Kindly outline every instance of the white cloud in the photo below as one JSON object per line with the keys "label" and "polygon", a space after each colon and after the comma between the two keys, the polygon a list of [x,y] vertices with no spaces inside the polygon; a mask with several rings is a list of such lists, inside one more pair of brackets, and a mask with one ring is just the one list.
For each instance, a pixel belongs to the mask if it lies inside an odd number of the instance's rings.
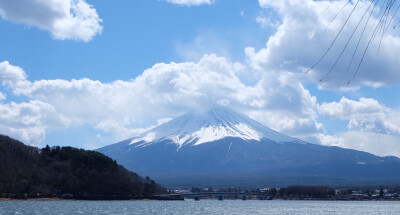
{"label": "white cloud", "polygon": [[36,100],[32,100],[32,101],[21,103],[12,102],[8,104],[4,104],[0,103],[0,133],[9,135],[27,143],[36,145],[45,139],[46,130],[58,127],[66,127],[69,123],[69,121],[57,112],[54,107],[49,104]]}
{"label": "white cloud", "polygon": [[178,5],[187,6],[197,6],[205,4],[213,4],[215,0],[166,0],[167,2]]}
{"label": "white cloud", "polygon": [[0,79],[2,83],[2,85],[5,85],[14,89],[27,87],[31,84],[30,83],[27,79],[26,73],[19,67],[11,65],[8,61],[5,61],[0,63]]}
{"label": "white cloud", "polygon": [[191,41],[187,43],[176,43],[176,50],[179,55],[186,61],[197,61],[203,57],[207,53],[211,53],[231,59],[231,55],[232,51],[229,47],[229,45],[226,40],[226,38],[218,36],[215,32],[205,31],[198,35]]}
{"label": "white cloud", "polygon": [[164,118],[157,120],[157,124],[155,125],[149,126],[145,128],[129,128],[130,121],[127,117],[122,121],[116,121],[110,117],[109,118],[101,121],[95,126],[95,128],[106,132],[110,132],[120,140],[126,138],[138,136],[143,133],[156,127],[172,120],[172,118]]}
{"label": "white cloud", "polygon": [[345,120],[349,120],[348,129],[360,129],[366,132],[371,132],[394,135],[400,136],[400,124],[398,120],[400,115],[400,112],[393,110],[382,105],[377,101],[373,99],[366,98],[362,98],[358,101],[351,100],[344,97],[339,101],[341,102],[324,103],[319,108],[321,114],[330,116],[334,118]]}
{"label": "white cloud", "polygon": [[[301,83],[298,75],[288,72],[267,72],[255,86],[244,85],[236,75],[247,69],[243,64],[229,62],[226,58],[206,54],[199,62],[156,64],[138,77],[130,81],[118,81],[107,83],[88,79],[72,80],[42,80],[31,82],[26,79],[27,76],[23,70],[6,62],[1,63],[6,69],[0,70],[3,84],[11,88],[14,94],[32,100],[27,103],[0,104],[0,133],[9,134],[29,143],[37,144],[45,138],[46,133],[54,127],[66,127],[88,125],[113,136],[112,141],[117,141],[134,136],[155,126],[144,122],[155,122],[158,118],[173,117],[197,108],[207,108],[216,104],[226,104],[276,130],[315,143],[358,149],[381,155],[398,155],[398,146],[395,141],[399,138],[400,112],[387,108],[374,99],[362,98],[358,101],[343,98],[338,102],[318,104],[317,100]],[[317,121],[318,114],[349,121],[349,132],[332,136],[326,134],[323,125]],[[96,143],[85,143],[92,148],[101,147]],[[365,133],[365,137],[356,142],[356,137],[361,137]],[[158,125],[171,119],[159,120]],[[384,142],[378,139],[383,138]]]}
{"label": "white cloud", "polygon": [[331,146],[335,146],[363,151],[375,154],[381,156],[395,156],[400,157],[400,137],[391,135],[371,132],[349,131],[334,136],[326,135],[321,135],[323,134],[317,136],[318,142],[323,145]]}
{"label": "white cloud", "polygon": [[35,26],[41,29],[50,31],[54,38],[62,40],[68,39],[81,40],[87,42],[91,40],[96,35],[102,33],[102,27],[100,24],[102,21],[94,8],[83,0],[32,0],[28,1],[24,0],[0,0],[0,14],[3,18],[12,22],[23,23],[30,26]]}
{"label": "white cloud", "polygon": [[42,80],[31,82],[26,79],[27,75],[21,68],[11,65],[7,62],[2,63],[7,69],[0,70],[5,78],[1,79],[3,84],[11,88],[15,95],[48,104],[64,119],[68,119],[68,123],[60,120],[60,124],[68,126],[80,126],[86,124],[119,137],[116,141],[133,136],[146,129],[140,128],[150,128],[148,122],[154,122],[158,119],[166,117],[174,117],[187,111],[199,108],[207,108],[216,104],[228,104],[235,109],[247,113],[252,117],[275,129],[299,136],[322,131],[322,125],[316,122],[316,113],[317,101],[303,86],[293,73],[266,73],[255,86],[248,86],[241,82],[237,75],[247,69],[243,64],[230,62],[225,58],[214,55],[205,55],[199,62],[173,63],[160,63],[144,71],[142,75],[130,81],[118,81],[107,83],[88,79],[72,80]]}
{"label": "white cloud", "polygon": [[270,72],[264,74],[261,80],[253,87],[247,87],[246,91],[240,91],[237,95],[238,105],[243,106],[243,112],[247,113],[253,118],[276,130],[280,131],[286,134],[298,137],[302,137],[316,133],[323,132],[323,126],[315,120],[317,116],[316,110],[318,106],[316,97],[312,96],[308,90],[301,84],[295,74],[287,72]]}
{"label": "white cloud", "polygon": [[324,133],[324,129],[322,124],[312,117],[308,116],[300,117],[295,114],[291,113],[287,114],[285,112],[275,111],[270,111],[267,109],[258,109],[260,110],[252,111],[248,112],[250,117],[262,123],[267,126],[285,134],[291,136],[302,139],[303,140],[308,141],[316,135]]}
{"label": "white cloud", "polygon": [[348,119],[355,115],[372,115],[376,113],[379,113],[383,111],[384,107],[381,106],[377,100],[369,98],[362,98],[358,101],[351,100],[344,97],[342,97],[340,101],[341,102],[324,103],[321,105],[320,112],[327,115],[341,119]]}
{"label": "white cloud", "polygon": [[[247,62],[255,70],[269,74],[273,71],[278,71],[282,74],[292,74],[302,83],[311,81],[317,84],[320,88],[343,89],[350,89],[346,84],[352,75],[351,71],[346,74],[345,61],[351,59],[353,52],[345,52],[336,69],[325,79],[321,82],[319,81],[330,69],[357,23],[357,19],[350,19],[348,25],[344,30],[343,36],[339,37],[326,59],[307,75],[303,75],[300,71],[304,71],[314,64],[323,53],[329,46],[352,9],[349,5],[324,33],[325,28],[340,9],[348,1],[335,1],[289,0],[276,1],[272,0],[259,0],[260,5],[268,10],[274,10],[282,18],[278,24],[276,33],[269,38],[266,47],[260,50],[256,50],[251,47],[246,48]],[[288,115],[272,114],[264,114],[264,118],[258,115],[257,119],[267,119],[274,122],[275,128],[285,133],[293,135],[314,143],[337,146],[365,151],[381,155],[400,155],[400,112],[386,107],[374,99],[362,98],[357,101],[343,98],[338,102],[324,103],[320,105],[316,101],[302,107],[310,107],[303,118],[290,116],[297,111],[287,111]],[[400,76],[397,69],[400,65],[399,57],[395,52],[400,46],[400,40],[399,33],[389,30],[384,36],[379,56],[376,55],[377,47],[376,42],[371,46],[371,51],[367,53],[363,66],[351,85],[353,88],[362,85],[377,87],[384,85],[399,84]],[[348,121],[348,127],[349,131],[341,134],[327,135],[322,124],[317,122],[314,111],[321,115],[325,115],[335,119]],[[355,17],[360,18],[370,2],[361,0],[355,12]],[[268,21],[260,15],[258,21],[262,25]],[[376,18],[370,24],[365,32],[370,32]],[[354,50],[356,41],[349,44],[349,50]],[[365,47],[367,40],[361,40],[360,47]],[[291,107],[288,103],[276,102],[286,107]],[[291,125],[302,124],[303,126],[295,126],[291,129]],[[331,4],[330,9],[323,12]],[[302,95],[300,90],[296,95]],[[308,98],[303,101],[313,101]],[[273,77],[271,80],[280,80]]]}
{"label": "white cloud", "polygon": [[278,20],[273,20],[272,22],[271,18],[267,17],[269,18],[264,17],[260,15],[256,18],[256,22],[260,24],[262,27],[266,27],[269,26],[275,28],[279,26],[280,24]]}
{"label": "white cloud", "polygon": [[0,101],[3,100],[7,99],[6,98],[6,95],[4,93],[0,92]]}
{"label": "white cloud", "polygon": [[[294,71],[298,70],[305,71],[317,62],[332,42],[350,13],[355,3],[352,3],[342,11],[326,31],[325,30],[329,23],[348,0],[333,1],[293,0],[258,0],[262,7],[276,11],[280,17],[281,21],[276,33],[270,37],[265,48],[256,51],[253,47],[246,48],[249,63],[254,68],[260,70],[281,70]],[[364,12],[369,7],[370,1],[360,1],[353,15],[325,59],[314,69],[305,76],[323,88],[347,88],[347,81],[351,80],[363,52],[368,42],[368,38],[378,20],[373,16],[366,28],[366,33],[361,42],[353,64],[350,70],[346,74],[347,66],[351,59],[363,26],[363,22],[332,73],[321,82],[319,80],[323,78],[333,65]],[[371,45],[359,72],[350,86],[355,87],[362,85],[370,85],[374,86],[391,85],[400,83],[400,74],[397,70],[400,66],[400,57],[396,52],[400,47],[400,33],[390,28],[383,37],[379,55],[377,55],[379,40],[375,40]],[[331,2],[329,9],[323,12]]]}
{"label": "white cloud", "polygon": [[[0,64],[0,76],[2,84],[10,88],[15,95],[46,104],[52,107],[60,115],[68,119],[67,125],[76,126],[87,124],[104,131],[124,135],[133,135],[141,131],[135,129],[150,126],[145,122],[152,122],[167,116],[175,116],[189,110],[209,106],[226,97],[233,97],[236,92],[245,87],[235,75],[236,71],[244,68],[239,64],[230,62],[225,59],[212,55],[203,57],[198,63],[172,63],[168,64],[160,63],[145,71],[142,75],[131,81],[117,81],[109,83],[86,79],[74,80],[42,80],[31,82],[26,79],[27,75],[21,68],[14,66],[5,61]],[[13,117],[0,120],[0,124],[11,129],[21,129],[28,133],[37,131],[17,124],[13,126],[5,125],[22,117],[17,114]],[[23,138],[29,142],[40,142],[44,136],[38,135],[35,139]],[[32,118],[41,121],[41,117],[36,117],[34,112]],[[131,136],[120,136],[121,140]],[[47,126],[40,126],[41,132]],[[5,133],[14,133],[3,129]],[[3,104],[6,106],[11,104]]]}
{"label": "white cloud", "polygon": [[260,16],[256,18],[256,22],[260,24],[261,24],[261,26],[265,27],[268,23],[267,19],[263,17],[260,17]]}

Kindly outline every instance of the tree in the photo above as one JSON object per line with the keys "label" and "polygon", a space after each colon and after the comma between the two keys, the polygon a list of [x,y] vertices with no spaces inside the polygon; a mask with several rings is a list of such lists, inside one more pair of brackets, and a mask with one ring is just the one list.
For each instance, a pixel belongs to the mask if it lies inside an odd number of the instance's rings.
{"label": "tree", "polygon": [[40,150],[34,147],[27,146],[22,143],[5,136],[0,135],[0,194],[4,193],[23,197],[25,193],[32,197],[37,197],[37,193],[43,196],[51,196],[55,195],[63,197],[64,194],[72,195],[76,198],[117,198],[125,198],[128,196],[147,196],[156,193],[163,193],[167,191],[157,184],[149,177],[143,178],[135,173],[130,172],[110,158],[98,152],[92,151],[88,151],[71,147],[51,147],[47,146]]}

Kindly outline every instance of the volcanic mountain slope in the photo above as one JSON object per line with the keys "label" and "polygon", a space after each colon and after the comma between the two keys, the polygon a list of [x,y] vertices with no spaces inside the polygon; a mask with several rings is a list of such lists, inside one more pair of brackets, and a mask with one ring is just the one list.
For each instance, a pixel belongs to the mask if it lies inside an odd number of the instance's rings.
{"label": "volcanic mountain slope", "polygon": [[173,188],[177,187],[181,188],[195,186],[240,186],[244,187],[281,186],[296,184],[323,184],[338,185],[355,184],[398,183],[400,178],[400,159],[395,157],[381,157],[368,153],[336,147],[330,147],[312,144],[284,135],[226,107],[215,107],[203,112],[190,112],[144,133],[140,136],[129,139],[97,150],[115,159],[127,168],[135,171],[143,175],[148,175],[157,180],[163,185]]}

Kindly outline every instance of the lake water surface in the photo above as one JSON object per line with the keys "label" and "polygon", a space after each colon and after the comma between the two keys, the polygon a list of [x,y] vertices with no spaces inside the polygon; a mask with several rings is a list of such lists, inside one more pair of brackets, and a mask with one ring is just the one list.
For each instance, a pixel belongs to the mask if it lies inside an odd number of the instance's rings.
{"label": "lake water surface", "polygon": [[222,201],[212,200],[202,200],[198,201],[188,200],[183,201],[6,201],[0,202],[0,215],[17,214],[110,214],[138,214],[143,215],[152,214],[188,214],[192,215],[201,214],[241,214],[275,214],[279,215],[308,214],[344,214],[359,215],[380,214],[384,215],[395,214],[400,214],[400,202],[368,201],[361,202],[357,201],[263,201],[249,200],[245,201],[239,200],[226,200]]}

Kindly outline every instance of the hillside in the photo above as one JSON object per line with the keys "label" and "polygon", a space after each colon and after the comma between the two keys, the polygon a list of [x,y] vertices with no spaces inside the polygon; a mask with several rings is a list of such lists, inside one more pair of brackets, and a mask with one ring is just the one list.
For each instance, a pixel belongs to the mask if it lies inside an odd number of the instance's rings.
{"label": "hillside", "polygon": [[165,190],[148,177],[143,178],[135,173],[129,171],[110,158],[98,152],[68,147],[47,147],[40,149],[35,147],[27,146],[20,142],[6,136],[0,135],[0,197],[12,197],[16,198],[39,197],[58,197],[82,199],[120,199],[143,198],[155,193],[165,192]]}

